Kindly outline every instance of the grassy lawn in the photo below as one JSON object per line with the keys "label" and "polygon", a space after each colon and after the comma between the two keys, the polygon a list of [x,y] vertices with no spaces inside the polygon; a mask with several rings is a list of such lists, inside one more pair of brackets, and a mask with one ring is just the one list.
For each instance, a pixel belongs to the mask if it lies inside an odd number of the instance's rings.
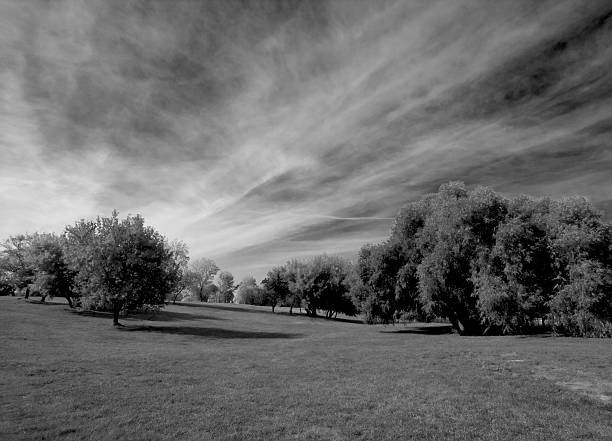
{"label": "grassy lawn", "polygon": [[124,319],[125,329],[113,329],[110,318],[74,314],[64,305],[35,305],[13,297],[0,297],[0,438],[8,440],[77,439],[130,440],[184,439],[191,440],[425,440],[429,439],[492,440],[540,440],[612,439],[612,340],[547,337],[462,337],[425,328],[379,327],[270,313],[268,308],[216,305],[170,305],[152,320]]}

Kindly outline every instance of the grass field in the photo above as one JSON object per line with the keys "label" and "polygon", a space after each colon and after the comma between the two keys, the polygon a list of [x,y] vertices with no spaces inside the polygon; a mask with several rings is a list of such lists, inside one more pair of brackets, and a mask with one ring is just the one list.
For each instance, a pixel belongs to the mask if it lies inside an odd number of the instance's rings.
{"label": "grass field", "polygon": [[549,337],[462,337],[452,334],[437,334],[443,330],[415,327],[371,327],[361,324],[275,314],[264,308],[229,305],[171,305],[151,320],[136,318],[124,319],[125,329],[113,329],[110,318],[75,314],[64,305],[31,304],[11,296],[0,298],[0,407],[0,435],[3,440],[81,439],[126,440],[184,439],[189,440],[425,440],[429,439],[492,440],[539,440],[612,439],[612,340]]}

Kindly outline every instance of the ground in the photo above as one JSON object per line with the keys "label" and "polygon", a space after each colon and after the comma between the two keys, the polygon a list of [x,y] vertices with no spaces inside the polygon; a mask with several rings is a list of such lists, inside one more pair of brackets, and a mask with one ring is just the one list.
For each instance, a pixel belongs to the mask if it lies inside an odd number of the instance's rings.
{"label": "ground", "polygon": [[271,313],[268,308],[233,305],[171,305],[151,320],[140,317],[122,320],[126,328],[114,329],[108,316],[74,314],[63,304],[41,305],[13,297],[0,297],[0,438],[4,440],[81,439],[120,440],[408,440],[446,439],[457,440],[612,439],[612,341],[608,339],[582,339],[546,336],[516,337],[466,337],[442,333],[445,329],[399,326],[373,327],[362,324]]}

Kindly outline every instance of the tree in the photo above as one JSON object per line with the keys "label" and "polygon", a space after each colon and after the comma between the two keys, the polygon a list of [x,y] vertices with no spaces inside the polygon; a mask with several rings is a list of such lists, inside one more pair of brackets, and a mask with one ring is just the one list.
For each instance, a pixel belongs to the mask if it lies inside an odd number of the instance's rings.
{"label": "tree", "polygon": [[553,256],[546,224],[530,207],[531,202],[523,201],[524,207],[499,225],[495,238],[495,244],[488,255],[483,254],[483,260],[477,264],[473,280],[476,287],[475,293],[483,320],[492,326],[500,327],[502,333],[512,333],[523,332],[534,326],[536,319],[543,323],[548,312],[548,303],[554,294],[554,289],[557,282]]}
{"label": "tree", "polygon": [[289,283],[289,275],[286,267],[282,266],[278,266],[273,268],[268,272],[266,278],[261,282],[267,291],[267,299],[272,308],[272,312],[274,312],[276,306],[283,303],[290,294]]}
{"label": "tree", "polygon": [[34,271],[33,283],[41,293],[41,301],[44,302],[46,297],[64,297],[72,309],[78,301],[79,294],[75,287],[75,271],[69,267],[65,254],[65,238],[52,234],[37,234],[32,237],[28,258]]}
{"label": "tree", "polygon": [[474,285],[473,270],[477,263],[483,259],[482,255],[487,254],[495,241],[495,232],[499,223],[503,221],[507,212],[507,201],[488,188],[480,188],[470,191],[461,183],[452,182],[441,186],[431,205],[431,210],[418,237],[418,246],[423,257],[418,267],[419,288],[421,300],[426,308],[433,314],[446,317],[460,334],[473,335],[481,334],[484,330]]}
{"label": "tree", "polygon": [[334,256],[320,255],[305,263],[294,262],[290,264],[293,269],[289,271],[289,289],[296,298],[300,298],[308,316],[317,316],[318,310],[324,310],[326,318],[336,317],[338,313],[354,315],[356,310],[349,294],[349,287],[347,281],[350,265],[346,260]]}
{"label": "tree", "polygon": [[360,251],[357,266],[362,288],[358,290],[353,289],[353,293],[359,295],[359,308],[364,316],[367,323],[393,323],[397,312],[396,291],[398,271],[402,268],[404,261],[400,253],[399,245],[389,242],[376,245],[364,245]]}
{"label": "tree", "polygon": [[264,298],[263,292],[257,285],[256,279],[251,276],[247,276],[241,282],[236,290],[234,298],[234,302],[239,304],[262,305],[265,299]]}
{"label": "tree", "polygon": [[285,264],[287,278],[289,289],[289,294],[285,299],[285,305],[290,307],[289,314],[292,315],[293,308],[300,306],[304,297],[304,292],[306,280],[305,279],[307,268],[306,264],[295,259],[291,260]]}
{"label": "tree", "polygon": [[231,303],[233,300],[235,287],[234,286],[234,277],[230,272],[226,271],[220,271],[218,278],[218,292],[219,298],[216,300],[226,303]]}
{"label": "tree", "polygon": [[30,248],[34,235],[21,234],[9,237],[5,242],[0,245],[3,248],[0,257],[0,271],[2,271],[5,283],[12,285],[15,290],[22,290],[26,288],[33,282],[35,274],[35,269],[30,258]]}
{"label": "tree", "polygon": [[119,315],[121,311],[141,307],[146,304],[163,305],[165,296],[175,289],[176,278],[171,269],[172,253],[166,245],[165,239],[154,228],[145,226],[144,220],[140,215],[132,216],[120,220],[116,211],[109,218],[99,217],[94,222],[80,221],[73,227],[67,227],[66,233],[72,245],[71,250],[79,255],[73,260],[78,264],[76,269],[80,274],[79,280],[87,282],[81,286],[88,288],[83,294],[89,302],[99,308],[112,311],[114,325],[119,326]]}
{"label": "tree", "polygon": [[612,269],[592,260],[582,260],[570,265],[568,281],[561,288],[558,293],[551,301],[551,313],[554,329],[558,332],[570,335],[591,337],[612,337]]}
{"label": "tree", "polygon": [[219,269],[213,260],[205,258],[201,258],[192,262],[191,264],[189,280],[193,286],[199,300],[200,301],[206,301],[205,294],[206,286],[212,283],[212,279],[219,270]]}
{"label": "tree", "polygon": [[194,283],[192,279],[192,274],[189,270],[189,254],[187,245],[184,242],[176,240],[167,245],[173,257],[168,262],[170,266],[169,271],[175,273],[177,279],[173,289],[169,294],[169,298],[173,304],[181,297],[183,296],[184,292],[190,285]]}

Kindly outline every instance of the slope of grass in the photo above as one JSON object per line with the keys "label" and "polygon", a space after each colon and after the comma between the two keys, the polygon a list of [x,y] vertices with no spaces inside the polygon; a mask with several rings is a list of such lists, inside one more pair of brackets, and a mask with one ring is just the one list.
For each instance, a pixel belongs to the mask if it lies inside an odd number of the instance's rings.
{"label": "slope of grass", "polygon": [[612,429],[612,341],[546,337],[462,337],[452,334],[437,334],[421,328],[379,327],[275,314],[256,307],[201,305],[170,305],[152,320],[126,319],[126,329],[113,329],[110,318],[75,314],[64,305],[29,304],[14,297],[0,298],[0,438],[8,440],[76,439],[129,440],[185,439],[190,440],[330,440],[453,439],[458,440],[611,439]]}

